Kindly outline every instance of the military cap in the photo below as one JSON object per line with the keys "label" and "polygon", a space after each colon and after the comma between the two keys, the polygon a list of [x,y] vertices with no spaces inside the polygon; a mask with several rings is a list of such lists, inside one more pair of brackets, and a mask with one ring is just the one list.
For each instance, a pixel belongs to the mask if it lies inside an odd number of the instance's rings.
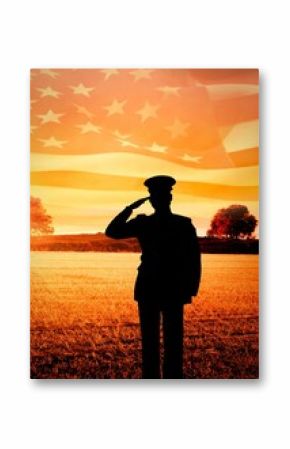
{"label": "military cap", "polygon": [[164,175],[157,175],[159,176],[154,176],[149,178],[145,180],[144,184],[148,189],[150,193],[155,192],[161,191],[165,191],[169,192],[171,191],[173,186],[176,182],[176,181],[173,177]]}

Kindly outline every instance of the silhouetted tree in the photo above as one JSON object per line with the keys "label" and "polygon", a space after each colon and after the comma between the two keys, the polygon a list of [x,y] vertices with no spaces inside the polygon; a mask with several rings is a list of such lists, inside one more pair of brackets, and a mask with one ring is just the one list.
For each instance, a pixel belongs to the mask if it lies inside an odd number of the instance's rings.
{"label": "silhouetted tree", "polygon": [[213,218],[211,222],[210,228],[207,232],[208,237],[209,236],[226,237],[230,238],[247,237],[251,236],[255,229],[258,222],[255,216],[251,214],[246,206],[242,205],[232,205],[226,208],[219,209]]}
{"label": "silhouetted tree", "polygon": [[54,233],[54,228],[51,226],[52,222],[52,216],[48,215],[45,209],[42,204],[41,199],[32,197],[30,199],[30,224],[31,234],[34,235],[46,234],[50,234]]}

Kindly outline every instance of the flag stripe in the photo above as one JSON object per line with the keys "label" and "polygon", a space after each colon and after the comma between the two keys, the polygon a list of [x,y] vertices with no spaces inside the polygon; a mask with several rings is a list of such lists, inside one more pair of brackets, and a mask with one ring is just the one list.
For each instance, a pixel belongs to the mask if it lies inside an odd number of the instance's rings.
{"label": "flag stripe", "polygon": [[213,84],[206,86],[211,99],[214,101],[217,101],[229,98],[235,98],[252,95],[257,95],[259,91],[259,86],[256,84]]}
{"label": "flag stripe", "polygon": [[244,150],[230,153],[229,156],[233,162],[235,166],[239,167],[258,166],[259,162],[259,148],[257,147],[255,148],[246,149]]}
{"label": "flag stripe", "polygon": [[256,186],[258,182],[258,167],[238,167],[226,169],[197,169],[185,167],[166,161],[157,160],[153,157],[146,156],[127,153],[112,153],[108,154],[102,154],[77,156],[75,155],[69,156],[34,154],[34,158],[31,162],[31,169],[34,171],[55,171],[59,170],[68,171],[78,171],[112,175],[128,176],[128,173],[134,175],[137,173],[144,178],[162,173],[173,176],[179,181],[187,181],[202,182],[225,185],[235,185]]}
{"label": "flag stripe", "polygon": [[253,120],[255,121],[243,122],[237,124],[231,128],[223,140],[223,144],[225,149],[228,153],[237,151],[242,150],[246,148],[259,147],[259,124],[258,120]]}
{"label": "flag stripe", "polygon": [[[132,190],[144,192],[143,179],[135,177],[110,176],[86,172],[58,171],[51,171],[47,172],[31,172],[31,185],[64,187],[94,190]],[[253,201],[258,199],[258,186],[228,186],[224,185],[203,183],[180,181],[176,187],[174,192],[203,197],[227,199],[248,200]]]}

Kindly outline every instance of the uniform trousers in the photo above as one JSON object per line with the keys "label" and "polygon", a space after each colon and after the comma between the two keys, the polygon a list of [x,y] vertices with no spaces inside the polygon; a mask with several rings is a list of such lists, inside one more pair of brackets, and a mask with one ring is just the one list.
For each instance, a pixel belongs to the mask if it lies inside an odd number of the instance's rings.
{"label": "uniform trousers", "polygon": [[169,304],[163,304],[157,301],[139,301],[138,305],[142,342],[142,378],[147,379],[156,379],[161,378],[160,361],[160,323],[162,322],[163,337],[164,353],[162,374],[164,379],[178,379],[183,377],[183,304],[173,302]]}

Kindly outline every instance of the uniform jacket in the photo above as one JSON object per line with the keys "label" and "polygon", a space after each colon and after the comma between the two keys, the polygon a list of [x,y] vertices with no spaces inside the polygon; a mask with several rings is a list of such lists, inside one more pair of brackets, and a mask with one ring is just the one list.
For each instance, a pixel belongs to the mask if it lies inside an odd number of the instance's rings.
{"label": "uniform jacket", "polygon": [[137,278],[135,284],[134,295],[135,301],[154,301],[161,300],[166,303],[171,302],[191,303],[191,296],[196,296],[199,288],[201,273],[201,259],[199,246],[195,228],[192,224],[190,218],[171,213],[161,216],[156,214],[148,215],[139,215],[135,218],[128,220],[132,212],[131,208],[126,208],[113,219],[106,229],[106,235],[114,239],[118,239],[134,237],[138,239],[142,252]]}

